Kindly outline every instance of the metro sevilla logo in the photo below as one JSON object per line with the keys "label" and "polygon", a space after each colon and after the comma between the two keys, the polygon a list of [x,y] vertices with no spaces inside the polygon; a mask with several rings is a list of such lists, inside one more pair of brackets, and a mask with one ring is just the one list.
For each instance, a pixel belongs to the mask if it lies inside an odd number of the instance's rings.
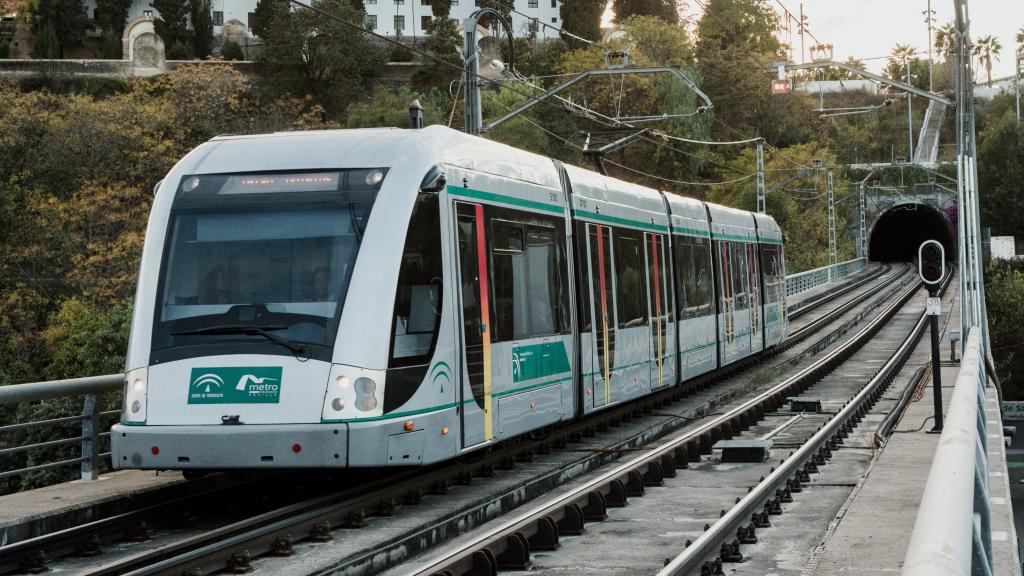
{"label": "metro sevilla logo", "polygon": [[195,368],[191,370],[188,398],[188,404],[236,404],[259,403],[279,403],[282,383],[283,367],[208,367],[206,368]]}

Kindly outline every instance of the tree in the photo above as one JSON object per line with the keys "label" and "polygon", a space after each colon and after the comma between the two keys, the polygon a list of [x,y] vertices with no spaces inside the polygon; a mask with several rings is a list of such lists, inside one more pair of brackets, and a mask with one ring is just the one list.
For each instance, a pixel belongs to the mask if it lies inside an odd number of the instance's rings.
{"label": "tree", "polygon": [[96,14],[98,23],[105,31],[110,32],[119,38],[124,29],[132,0],[96,0]]}
{"label": "tree", "polygon": [[210,0],[190,0],[191,18],[193,33],[193,43],[194,57],[202,59],[210,55],[212,49],[213,37],[213,27],[210,4]]}
{"label": "tree", "polygon": [[21,16],[29,25],[36,37],[36,43],[32,55],[37,58],[62,58],[66,49],[80,45],[85,37],[85,33],[90,27],[84,4],[78,0],[27,0],[23,6]]}
{"label": "tree", "polygon": [[1017,30],[1015,36],[1015,40],[1018,45],[1017,52],[1019,53],[1024,52],[1024,25]]}
{"label": "tree", "polygon": [[762,67],[786,58],[777,34],[778,16],[766,0],[710,0],[698,24],[695,52],[701,79],[701,88],[710,98],[714,105],[714,112],[718,126],[728,125],[732,130],[716,134],[723,140],[734,140],[738,133],[771,137],[774,131],[794,137],[808,137],[807,130],[821,125],[818,121],[810,118],[810,107],[795,106],[806,96],[794,93],[772,96],[768,71]]}
{"label": "tree", "polygon": [[1020,193],[1020,184],[1024,179],[1024,125],[1018,124],[1012,110],[1008,110],[980,135],[978,152],[980,203],[982,226],[991,227],[993,235],[1024,235],[1024,219],[1019,218],[1024,209],[1024,198]]}
{"label": "tree", "polygon": [[992,84],[991,71],[993,60],[999,61],[999,53],[1002,49],[1002,45],[994,35],[986,35],[978,39],[972,48],[972,54],[978,57],[979,63],[985,67],[987,73],[988,85]]}
{"label": "tree", "polygon": [[165,41],[167,55],[168,59],[182,59],[187,58],[186,48],[189,38],[189,33],[187,25],[187,18],[189,14],[189,0],[151,0],[150,6],[154,8],[159,14],[154,23],[155,32]]}
{"label": "tree", "polygon": [[[350,102],[366,93],[369,82],[383,65],[383,51],[363,34],[353,34],[349,27],[332,19],[324,18],[312,12],[300,9],[294,12],[275,13],[269,22],[261,23],[264,45],[259,58],[259,71],[262,82],[272,93],[314,97],[330,113],[341,113]],[[366,13],[356,11],[348,0],[314,0],[313,5],[344,20],[351,22],[363,22]]]}
{"label": "tree", "polygon": [[289,13],[289,4],[288,0],[259,0],[254,11],[254,22],[252,26],[252,30],[254,35],[261,38],[265,37],[268,30],[273,28],[275,22],[278,18],[287,17]]}
{"label": "tree", "polygon": [[559,12],[562,23],[562,30],[567,33],[561,37],[572,47],[578,47],[585,45],[568,34],[592,41],[599,41],[601,37],[600,24],[602,16],[606,6],[606,0],[563,0],[559,8]]}
{"label": "tree", "polygon": [[670,23],[674,23],[678,22],[678,15],[674,1],[668,0],[613,0],[613,7],[616,21],[621,23],[630,17],[636,15],[652,16],[660,18],[665,21]]}
{"label": "tree", "polygon": [[992,354],[996,370],[1000,378],[1006,399],[1017,400],[1024,398],[1024,329],[1024,264],[1018,261],[993,260],[986,264],[984,273],[986,287],[985,294]]}
{"label": "tree", "polygon": [[426,60],[413,75],[412,82],[417,89],[424,90],[446,87],[451,80],[461,77],[459,70],[463,63],[459,52],[460,42],[457,21],[449,17],[452,0],[431,0],[434,16],[425,27],[427,36],[423,47],[437,60]]}
{"label": "tree", "polygon": [[935,49],[946,58],[955,51],[957,40],[957,31],[953,22],[948,22],[936,29],[934,43]]}

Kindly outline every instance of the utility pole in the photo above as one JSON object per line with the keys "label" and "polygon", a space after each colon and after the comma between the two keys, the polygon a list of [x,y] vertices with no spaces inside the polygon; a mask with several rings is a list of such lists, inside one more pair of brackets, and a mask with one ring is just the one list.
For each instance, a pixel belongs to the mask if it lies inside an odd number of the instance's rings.
{"label": "utility pole", "polygon": [[[913,129],[912,106],[912,96],[910,92],[907,93],[908,113],[908,149],[907,162],[913,162]],[[907,85],[911,84],[910,73],[910,58],[905,56],[906,80]]]}
{"label": "utility pole", "polygon": [[799,29],[801,49],[801,64],[806,63],[805,56],[804,36],[805,28],[805,18],[803,8],[803,4],[801,1],[800,6],[800,14]]}
{"label": "utility pole", "polygon": [[833,181],[833,173],[832,168],[826,168],[828,204],[829,247],[829,282],[834,281],[835,267],[837,261],[836,238],[835,207]]}
{"label": "utility pole", "polygon": [[858,247],[860,252],[859,257],[863,258],[867,258],[866,231],[866,209],[865,186],[866,178],[860,183],[859,190],[859,238]]}
{"label": "utility pole", "polygon": [[928,30],[928,47],[929,69],[929,91],[934,92],[933,83],[933,27],[935,11],[931,7],[931,0],[928,0],[927,10],[922,12],[925,17]]}
{"label": "utility pole", "polygon": [[1021,77],[1024,72],[1024,52],[1022,47],[1016,54],[1015,88],[1016,112],[1016,117],[1019,124],[1021,120],[1020,105],[1020,89]]}
{"label": "utility pole", "polygon": [[766,213],[765,169],[764,171],[763,146],[763,142],[758,142],[756,150],[756,156],[757,166],[756,175],[757,197],[757,212],[762,213]]}
{"label": "utility pole", "polygon": [[512,36],[511,29],[500,12],[492,8],[482,8],[473,12],[464,22],[464,55],[465,63],[464,72],[465,76],[464,89],[464,133],[478,135],[482,132],[483,125],[481,99],[481,79],[479,67],[479,59],[480,55],[477,44],[476,32],[480,21],[485,15],[490,14],[499,21],[500,25]]}

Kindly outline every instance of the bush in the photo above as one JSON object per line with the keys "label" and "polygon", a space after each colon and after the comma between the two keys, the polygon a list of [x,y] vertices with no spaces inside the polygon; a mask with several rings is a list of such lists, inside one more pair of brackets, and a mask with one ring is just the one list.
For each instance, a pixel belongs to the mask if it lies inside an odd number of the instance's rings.
{"label": "bush", "polygon": [[102,59],[119,60],[123,58],[123,49],[121,37],[113,32],[108,30],[104,35],[102,49]]}
{"label": "bush", "polygon": [[177,41],[166,48],[166,60],[184,60],[188,58],[188,54],[185,45]]}
{"label": "bush", "polygon": [[9,42],[0,40],[0,59],[4,59],[9,58]]}
{"label": "bush", "polygon": [[221,57],[225,60],[240,61],[245,60],[245,58],[241,45],[236,41],[232,39],[226,39],[223,44],[221,52]]}
{"label": "bush", "polygon": [[412,62],[414,58],[413,52],[407,47],[402,45],[400,46],[393,46],[389,52],[389,62]]}

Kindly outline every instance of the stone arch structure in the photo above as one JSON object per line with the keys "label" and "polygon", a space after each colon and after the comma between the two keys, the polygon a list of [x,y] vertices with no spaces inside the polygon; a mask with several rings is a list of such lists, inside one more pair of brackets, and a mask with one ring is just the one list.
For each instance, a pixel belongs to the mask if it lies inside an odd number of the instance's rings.
{"label": "stone arch structure", "polygon": [[165,48],[163,40],[156,34],[154,24],[155,18],[151,16],[141,16],[131,20],[126,24],[122,39],[122,49],[123,59],[131,62],[133,68],[148,68],[162,70],[165,66]]}
{"label": "stone arch structure", "polygon": [[887,262],[896,261],[915,261],[918,248],[923,241],[931,239],[937,240],[943,244],[948,258],[953,258],[956,253],[956,239],[949,216],[931,204],[922,202],[907,201],[895,204],[880,214],[872,224],[868,236],[868,255],[871,260]]}

